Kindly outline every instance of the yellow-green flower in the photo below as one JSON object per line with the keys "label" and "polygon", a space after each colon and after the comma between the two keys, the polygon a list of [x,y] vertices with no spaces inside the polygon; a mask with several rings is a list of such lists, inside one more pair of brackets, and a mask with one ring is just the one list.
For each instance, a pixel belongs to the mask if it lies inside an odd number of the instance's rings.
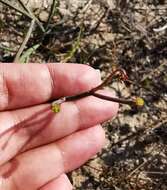
{"label": "yellow-green flower", "polygon": [[56,113],[60,112],[60,104],[58,104],[54,103],[53,105],[52,103],[52,110],[55,114]]}
{"label": "yellow-green flower", "polygon": [[143,98],[137,97],[135,100],[135,104],[140,107],[144,106],[144,102]]}

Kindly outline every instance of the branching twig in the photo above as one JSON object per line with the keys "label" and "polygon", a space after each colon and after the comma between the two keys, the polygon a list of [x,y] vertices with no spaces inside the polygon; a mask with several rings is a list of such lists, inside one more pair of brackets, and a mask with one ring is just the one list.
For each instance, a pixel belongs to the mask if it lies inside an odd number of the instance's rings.
{"label": "branching twig", "polygon": [[110,81],[111,83],[111,79],[112,80],[114,76],[119,76],[120,79],[124,81],[128,79],[128,77],[126,73],[123,69],[117,69],[113,71],[101,84],[91,90],[94,92],[100,89],[101,89],[109,84]]}
{"label": "branching twig", "polygon": [[90,90],[77,95],[64,97],[54,101],[53,103],[52,101],[52,108],[53,112],[57,112],[56,113],[60,111],[60,104],[64,103],[62,102],[77,100],[81,98],[87,97],[88,96],[92,96],[105,100],[119,103],[126,104],[133,106],[139,106],[139,107],[144,105],[144,101],[143,99],[138,97],[134,99],[128,99],[130,100],[119,98],[103,95],[99,93],[96,92],[101,89],[107,85],[112,80],[114,76],[116,76],[123,81],[128,80],[126,73],[123,69],[117,69],[111,73],[106,79],[106,80],[96,87]]}
{"label": "branching twig", "polygon": [[24,15],[30,18],[31,19],[33,18],[25,11],[19,8],[12,3],[5,0],[0,0],[1,3],[11,8]]}
{"label": "branching twig", "polygon": [[26,6],[24,2],[22,1],[24,0],[18,0],[19,3],[23,8],[27,13],[28,11],[28,13],[31,17],[31,18],[35,20],[35,21],[42,31],[43,32],[45,32],[45,30],[43,26],[36,16],[34,14],[30,9],[28,6]]}
{"label": "branching twig", "polygon": [[22,1],[23,0],[18,0],[20,4],[24,8],[23,10],[18,7],[12,3],[7,0],[8,1],[4,0],[0,0],[0,2],[9,7],[24,15],[33,20],[33,19],[35,20],[37,24],[40,28],[42,31],[42,32],[46,32],[45,31],[41,23],[40,22],[28,7],[26,7]]}

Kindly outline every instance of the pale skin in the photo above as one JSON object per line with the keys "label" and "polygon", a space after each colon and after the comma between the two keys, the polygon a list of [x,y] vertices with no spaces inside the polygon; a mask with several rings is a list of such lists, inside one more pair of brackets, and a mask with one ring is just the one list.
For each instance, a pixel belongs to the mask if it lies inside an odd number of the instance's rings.
{"label": "pale skin", "polygon": [[[72,185],[66,175],[66,173],[79,167],[101,150],[105,143],[105,135],[100,123],[101,123],[116,116],[118,109],[118,104],[91,96],[61,104],[61,111],[58,113],[53,113],[50,108],[50,100],[62,97],[75,95],[91,89],[95,87],[101,83],[100,73],[88,66],[76,64],[30,64],[26,65],[14,64],[0,64],[0,148],[0,190],[72,190]],[[10,129],[17,128],[21,128],[9,138],[11,133]],[[101,91],[101,93],[113,96],[113,93],[106,91]],[[10,132],[2,135],[7,129]],[[8,171],[14,166],[11,172]]]}

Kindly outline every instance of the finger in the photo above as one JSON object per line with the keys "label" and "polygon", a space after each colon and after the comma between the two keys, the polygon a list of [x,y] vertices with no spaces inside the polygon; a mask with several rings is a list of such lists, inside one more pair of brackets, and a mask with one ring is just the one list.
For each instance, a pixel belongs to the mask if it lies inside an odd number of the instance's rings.
{"label": "finger", "polygon": [[[56,114],[51,112],[49,105],[42,105],[15,111],[16,112],[10,112],[4,113],[0,115],[0,119],[3,127],[6,123],[6,129],[3,128],[4,131],[9,128],[9,133],[3,134],[1,130],[0,143],[1,150],[0,159],[0,164],[4,163],[13,157],[20,152],[24,151],[30,148],[36,147],[54,141],[70,134],[78,130],[90,127],[103,122],[115,116],[118,110],[118,104],[100,99],[92,96],[72,102],[66,102],[61,105],[61,111]],[[102,91],[104,94],[114,96],[110,92]],[[18,123],[14,127],[10,127],[14,125],[14,123]]]}
{"label": "finger", "polygon": [[90,67],[85,65],[73,64],[29,64],[25,66],[18,64],[0,64],[0,111],[4,110],[24,107],[27,106],[39,104],[47,101],[50,99],[57,98],[57,97],[73,95],[90,89],[100,83],[100,75],[97,71]]}
{"label": "finger", "polygon": [[71,183],[67,176],[64,174],[61,175],[57,178],[53,180],[47,184],[45,185],[41,188],[39,189],[42,190],[57,190],[55,189],[60,190],[72,190],[73,188]]}
{"label": "finger", "polygon": [[77,168],[87,161],[90,158],[98,152],[103,146],[105,142],[105,135],[103,130],[100,125],[94,127],[77,132],[60,140],[55,143],[50,144],[42,147],[31,150],[20,155],[14,160],[0,168],[0,175],[4,178],[6,182],[5,186],[10,186],[9,190],[10,189],[14,190],[15,188],[20,189],[29,190],[35,190],[47,183],[49,181],[54,179],[64,173],[68,172]]}

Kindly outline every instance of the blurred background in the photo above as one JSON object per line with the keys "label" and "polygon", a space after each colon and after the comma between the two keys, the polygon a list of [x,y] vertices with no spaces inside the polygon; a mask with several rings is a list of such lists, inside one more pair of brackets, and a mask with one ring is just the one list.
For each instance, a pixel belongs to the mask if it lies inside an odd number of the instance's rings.
{"label": "blurred background", "polygon": [[137,96],[143,97],[145,101],[145,106],[141,109],[132,108],[127,105],[120,105],[118,117],[113,120],[108,122],[103,125],[106,131],[107,142],[106,146],[101,152],[82,167],[75,171],[69,174],[71,181],[76,189],[81,190],[149,190],[167,190],[167,0],[60,0],[0,0],[0,62],[18,62],[21,64],[25,64],[29,62],[38,63],[60,62],[88,64],[96,69],[100,69],[103,79],[116,68],[122,68],[126,71],[131,83],[125,84],[120,81],[114,81],[107,87],[115,90],[119,97],[129,98]]}

